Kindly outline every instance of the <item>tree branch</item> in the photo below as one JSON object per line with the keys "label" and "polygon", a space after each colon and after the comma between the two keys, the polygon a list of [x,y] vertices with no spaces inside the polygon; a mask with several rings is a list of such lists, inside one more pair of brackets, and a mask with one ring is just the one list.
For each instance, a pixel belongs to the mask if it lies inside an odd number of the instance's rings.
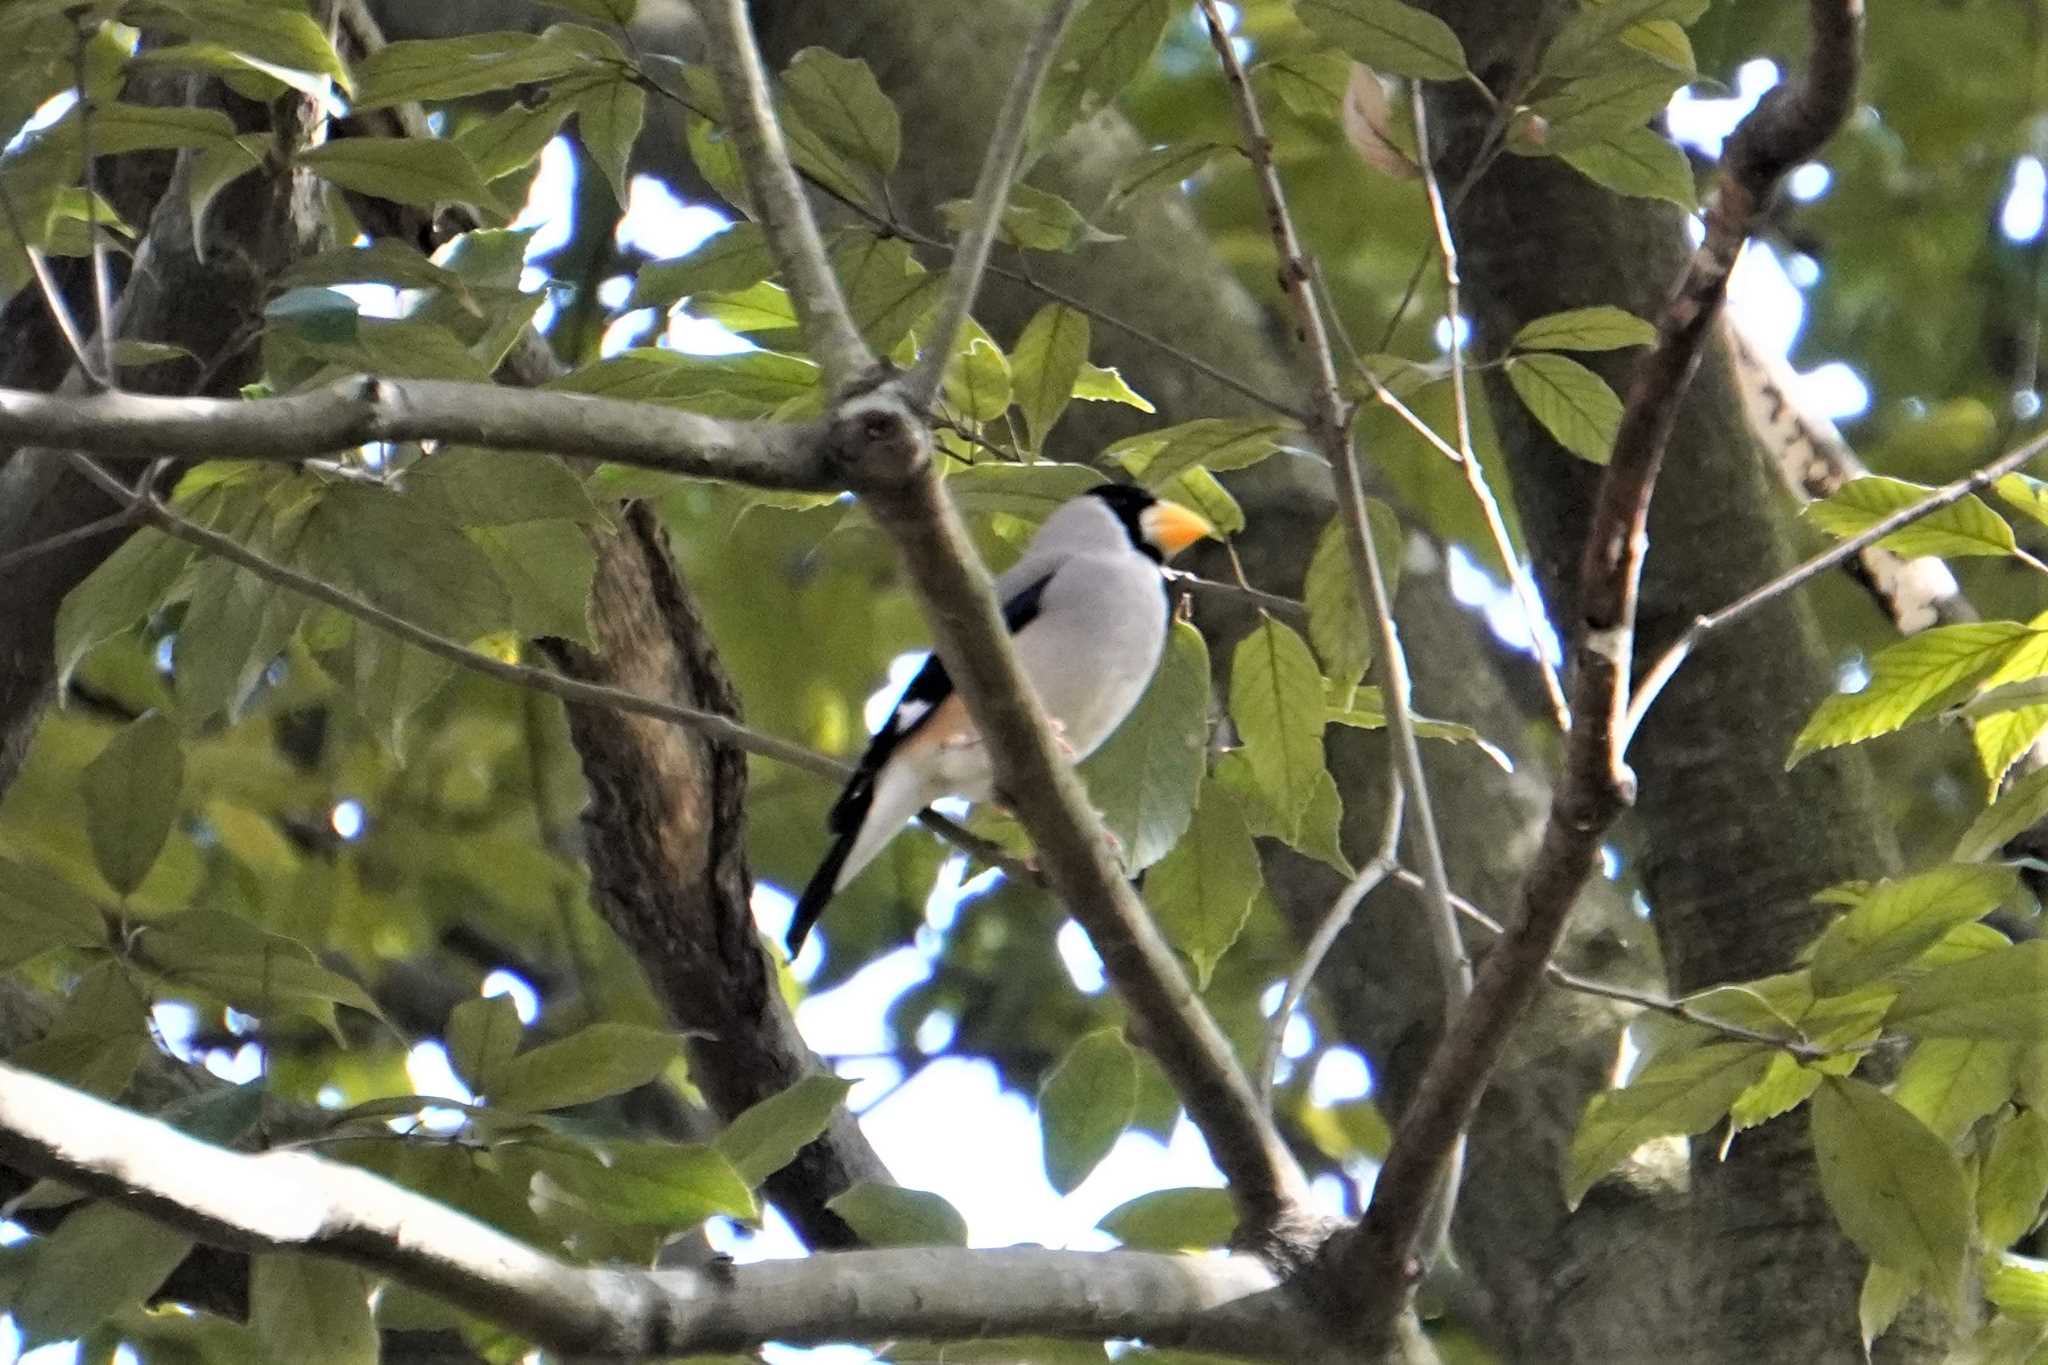
{"label": "tree branch", "polygon": [[358,375],[304,393],[252,400],[168,397],[109,391],[80,397],[0,388],[0,442],[77,449],[111,459],[243,459],[294,463],[380,441],[437,440],[506,451],[546,450],[566,457],[596,459],[692,477],[717,479],[774,489],[835,493],[846,485],[833,460],[837,437],[830,422],[785,423],[728,421],[642,402],[458,381],[397,380]]}
{"label": "tree branch", "polygon": [[1330,335],[1311,286],[1314,276],[1294,226],[1259,106],[1214,0],[1200,0],[1210,39],[1228,80],[1281,268],[1280,281],[1296,313],[1297,336],[1314,368],[1312,433],[1334,471],[1356,588],[1363,594],[1378,633],[1373,668],[1383,696],[1394,757],[1394,779],[1408,794],[1409,839],[1429,883],[1428,928],[1443,987],[1447,1018],[1471,989],[1471,970],[1449,901],[1448,881],[1410,705],[1411,685],[1405,654],[1392,611],[1391,596],[1373,539],[1349,412],[1342,394]]}
{"label": "tree branch", "polygon": [[1033,112],[1063,34],[1079,0],[1054,0],[1021,55],[996,120],[971,199],[972,218],[955,246],[945,292],[937,308],[918,363],[905,382],[910,401],[921,409],[929,408],[939,389],[952,349],[975,301],[992,247],[1000,231],[1012,183],[1018,173]]}
{"label": "tree branch", "polygon": [[1637,596],[1647,537],[1644,524],[1666,443],[1722,301],[1732,266],[1785,171],[1817,150],[1851,109],[1860,57],[1861,0],[1808,0],[1813,52],[1803,78],[1775,89],[1729,138],[1702,245],[1694,252],[1660,320],[1658,344],[1637,367],[1611,462],[1604,471],[1581,564],[1574,641],[1573,725],[1541,844],[1523,886],[1521,920],[1485,957],[1470,1001],[1442,1040],[1401,1120],[1364,1220],[1329,1243],[1332,1288],[1358,1301],[1367,1331],[1381,1330],[1407,1299],[1430,1198],[1517,1023],[1533,996],[1607,827],[1632,798],[1632,782],[1619,748],[1627,707]]}
{"label": "tree branch", "polygon": [[2028,440],[1970,474],[1948,484],[1806,560],[1715,611],[1697,617],[1644,674],[1633,695],[1617,735],[1617,745],[1624,750],[1662,690],[1705,637],[1736,622],[1832,568],[1871,549],[1886,536],[1982,490],[2048,450],[2048,432]]}
{"label": "tree branch", "polygon": [[701,1272],[571,1266],[436,1202],[362,1171],[298,1151],[240,1155],[13,1066],[0,1064],[0,1160],[128,1207],[214,1244],[253,1251],[292,1251],[346,1260],[389,1276],[572,1358],[635,1359],[750,1349],[770,1340],[807,1344],[904,1336],[949,1340],[1030,1333],[1084,1340],[1136,1336],[1164,1344],[1194,1343],[1268,1360],[1311,1361],[1328,1358],[1310,1310],[1255,1261],[1124,1252],[930,1249],[838,1253]]}
{"label": "tree branch", "polygon": [[1418,80],[1410,87],[1419,163],[1443,268],[1447,314],[1451,320],[1449,356],[1457,437],[1457,461],[1482,516],[1526,622],[1532,649],[1560,734],[1570,726],[1570,711],[1558,673],[1544,646],[1542,626],[1546,619],[1539,595],[1527,566],[1516,554],[1499,505],[1480,466],[1472,439],[1466,380],[1458,260],[1445,202],[1429,146],[1429,134],[1422,85]]}
{"label": "tree branch", "polygon": [[745,0],[708,0],[696,7],[708,39],[709,57],[723,97],[756,214],[786,283],[807,344],[819,362],[829,389],[838,396],[873,370],[875,357],[855,326],[775,118],[766,78]]}

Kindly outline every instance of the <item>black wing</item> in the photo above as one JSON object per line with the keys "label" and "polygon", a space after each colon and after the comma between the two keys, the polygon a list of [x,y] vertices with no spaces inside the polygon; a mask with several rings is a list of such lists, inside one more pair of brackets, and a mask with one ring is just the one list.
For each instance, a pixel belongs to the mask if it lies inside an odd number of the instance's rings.
{"label": "black wing", "polygon": [[[786,942],[792,959],[831,898],[841,870],[872,804],[876,777],[896,750],[924,726],[955,689],[944,665],[934,651],[914,677],[881,729],[874,736],[829,814],[826,827],[836,837],[796,905]],[[1002,607],[1006,628],[1013,636],[1040,613],[1043,594],[1054,573],[1048,572],[1008,599]]]}

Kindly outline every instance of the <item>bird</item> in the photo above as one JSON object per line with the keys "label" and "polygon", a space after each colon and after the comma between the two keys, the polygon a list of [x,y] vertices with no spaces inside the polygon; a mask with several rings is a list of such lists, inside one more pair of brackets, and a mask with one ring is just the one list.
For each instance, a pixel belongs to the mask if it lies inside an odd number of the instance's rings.
{"label": "bird", "polygon": [[[1059,505],[1044,521],[1017,563],[999,577],[996,591],[1023,673],[1029,678],[1064,750],[1077,762],[1098,747],[1126,718],[1150,682],[1164,648],[1169,618],[1163,564],[1197,540],[1217,533],[1197,512],[1136,486],[1106,482]],[[792,960],[830,901],[926,806],[948,794],[980,803],[992,795],[991,765],[944,665],[935,653],[929,656],[880,727],[827,817],[832,843],[797,903],[785,941]]]}

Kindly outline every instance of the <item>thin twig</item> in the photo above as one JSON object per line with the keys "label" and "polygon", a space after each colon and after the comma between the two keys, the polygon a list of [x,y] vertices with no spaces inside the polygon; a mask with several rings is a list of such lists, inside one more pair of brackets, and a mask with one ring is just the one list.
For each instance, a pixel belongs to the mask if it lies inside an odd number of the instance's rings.
{"label": "thin twig", "polygon": [[86,86],[85,57],[88,42],[95,26],[80,20],[72,52],[80,138],[81,180],[85,203],[85,222],[96,311],[99,373],[108,387],[118,386],[118,374],[114,360],[114,336],[116,328],[110,266],[99,229],[97,182],[92,135],[92,100]]}
{"label": "thin twig", "polygon": [[1275,1077],[1288,1025],[1333,944],[1350,922],[1361,903],[1396,869],[1406,796],[1399,782],[1391,785],[1382,841],[1375,857],[1361,868],[1340,892],[1303,949],[1301,959],[1287,981],[1282,997],[1268,1025],[1256,1073],[1263,1102],[1271,1109]]}
{"label": "thin twig", "polygon": [[71,545],[129,525],[134,519],[135,513],[125,509],[22,546],[0,555],[0,571],[6,571],[20,564]]}
{"label": "thin twig", "polygon": [[718,81],[755,210],[796,309],[805,342],[823,370],[829,390],[838,395],[864,378],[876,364],[874,355],[855,326],[777,122],[745,0],[708,0],[696,7],[708,40],[709,58]]}
{"label": "thin twig", "polygon": [[970,221],[955,247],[946,287],[930,326],[923,353],[903,386],[914,407],[927,410],[938,392],[953,346],[977,296],[992,247],[1000,231],[1012,181],[1017,175],[1035,106],[1069,21],[1080,0],[1053,0],[1018,60],[1002,105],[998,112],[972,197]]}
{"label": "thin twig", "polygon": [[1618,734],[1618,745],[1625,749],[1663,689],[1705,637],[1740,620],[1837,565],[1857,555],[1898,530],[1982,490],[2048,450],[2048,433],[2041,433],[1970,474],[1932,492],[1915,503],[1894,512],[1855,535],[1841,541],[1716,610],[1697,617],[1639,680]]}
{"label": "thin twig", "polygon": [[1633,781],[1617,745],[1626,712],[1647,513],[1677,412],[1724,300],[1729,272],[1786,171],[1814,154],[1851,109],[1860,64],[1862,0],[1808,0],[1812,49],[1807,72],[1770,93],[1729,138],[1704,235],[1661,314],[1658,345],[1639,362],[1610,461],[1602,476],[1578,574],[1579,598],[1573,622],[1573,719],[1542,840],[1523,885],[1520,917],[1481,965],[1472,999],[1451,1023],[1414,1090],[1379,1174],[1365,1219],[1331,1240],[1332,1289],[1349,1295],[1365,1330],[1382,1330],[1407,1301],[1414,1258],[1425,1234],[1435,1192],[1524,1011],[1533,998],[1579,892],[1591,875],[1601,836],[1633,797]]}
{"label": "thin twig", "polygon": [[1515,551],[1498,502],[1487,483],[1472,440],[1460,299],[1461,281],[1456,247],[1432,155],[1421,82],[1410,85],[1420,168],[1433,221],[1446,291],[1446,311],[1450,321],[1449,357],[1459,464],[1473,499],[1478,504],[1521,611],[1554,718],[1561,733],[1570,727],[1570,711],[1557,669],[1544,643],[1547,618],[1529,570]]}
{"label": "thin twig", "polygon": [[1471,972],[1448,900],[1449,886],[1409,702],[1411,690],[1405,655],[1392,612],[1391,597],[1373,540],[1349,412],[1342,396],[1331,339],[1310,284],[1313,273],[1292,222],[1261,113],[1215,0],[1200,0],[1210,38],[1229,83],[1281,266],[1279,276],[1294,308],[1299,335],[1313,369],[1314,412],[1309,428],[1335,472],[1355,582],[1365,595],[1379,636],[1373,659],[1393,741],[1395,779],[1406,790],[1411,806],[1410,840],[1432,885],[1428,899],[1429,929],[1443,984],[1448,1016],[1470,991]]}
{"label": "thin twig", "polygon": [[80,370],[81,378],[95,389],[107,387],[88,351],[87,341],[63,296],[49,267],[46,255],[29,238],[12,195],[4,183],[0,181],[0,215],[4,215],[10,232],[22,249],[47,310]]}
{"label": "thin twig", "polygon": [[[1733,1040],[1763,1044],[1784,1051],[1802,1061],[1818,1061],[1835,1054],[1837,1050],[1820,1047],[1802,1038],[1788,1038],[1755,1030],[1705,1015],[1686,1003],[1585,976],[1548,961],[1544,970],[1545,978],[1564,990],[1630,1004],[1722,1035]],[[1451,902],[1460,916],[1498,938],[1507,932],[1498,920],[1467,899],[1454,893]],[[1393,879],[1420,891],[1422,878],[1406,868],[1397,866],[1390,872]]]}
{"label": "thin twig", "polygon": [[1164,572],[1169,581],[1182,585],[1197,595],[1239,601],[1298,623],[1306,620],[1307,608],[1300,600],[1248,586],[1211,579],[1187,571],[1168,568]]}
{"label": "thin twig", "polygon": [[[843,781],[853,770],[841,761],[748,727],[717,713],[652,698],[621,688],[569,678],[553,671],[499,660],[389,612],[353,594],[274,561],[228,537],[196,524],[146,491],[127,486],[87,456],[73,454],[73,464],[83,476],[124,504],[124,510],[108,522],[137,520],[246,569],[264,579],[335,608],[456,665],[508,684],[551,695],[565,702],[606,707],[695,729],[733,746],[834,781]],[[926,811],[919,817],[926,828],[976,858],[1020,879],[1037,879],[1031,864],[936,812]],[[81,527],[77,536],[95,528]]]}

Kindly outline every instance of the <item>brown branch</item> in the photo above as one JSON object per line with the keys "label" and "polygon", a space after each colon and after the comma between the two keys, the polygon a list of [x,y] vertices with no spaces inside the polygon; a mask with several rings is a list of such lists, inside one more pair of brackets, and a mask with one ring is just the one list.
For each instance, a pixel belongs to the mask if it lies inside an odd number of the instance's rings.
{"label": "brown branch", "polygon": [[944,1340],[1027,1334],[1088,1340],[1127,1336],[1236,1352],[1257,1359],[1313,1362],[1331,1359],[1310,1311],[1255,1261],[1141,1253],[935,1248],[826,1254],[749,1266],[652,1272],[624,1266],[574,1266],[366,1171],[297,1151],[240,1155],[20,1069],[0,1063],[0,1160],[112,1201],[217,1245],[252,1251],[288,1251],[341,1259],[374,1270],[573,1359],[637,1359],[752,1349],[769,1340],[808,1344],[905,1336]]}
{"label": "brown branch", "polygon": [[696,8],[707,37],[708,56],[719,85],[756,214],[786,283],[806,342],[821,366],[829,389],[836,395],[848,390],[872,371],[876,359],[854,324],[774,114],[766,77],[745,0],[706,0]]}
{"label": "brown branch", "polygon": [[1368,1331],[1381,1330],[1406,1300],[1417,1270],[1414,1259],[1432,1194],[1513,1031],[1538,988],[1575,899],[1591,872],[1602,834],[1632,797],[1632,781],[1618,748],[1628,704],[1628,680],[1648,505],[1680,403],[1723,300],[1729,272],[1786,170],[1815,152],[1851,109],[1860,57],[1861,0],[1808,0],[1813,52],[1805,76],[1771,92],[1729,138],[1702,245],[1694,252],[1660,320],[1659,341],[1636,370],[1611,462],[1602,477],[1581,565],[1574,645],[1573,725],[1542,841],[1523,885],[1521,919],[1482,962],[1472,997],[1433,1055],[1401,1120],[1363,1222],[1331,1240],[1328,1261],[1333,1291],[1352,1295]]}
{"label": "brown branch", "polygon": [[720,479],[765,488],[833,493],[845,485],[832,460],[834,433],[828,422],[787,423],[728,421],[651,404],[573,393],[511,389],[500,385],[432,380],[399,380],[357,375],[300,394],[252,400],[168,397],[109,391],[82,397],[0,388],[0,442],[77,449],[110,459],[243,459],[296,463],[374,442],[436,440],[505,451],[545,450],[568,457],[596,459],[692,477]]}

